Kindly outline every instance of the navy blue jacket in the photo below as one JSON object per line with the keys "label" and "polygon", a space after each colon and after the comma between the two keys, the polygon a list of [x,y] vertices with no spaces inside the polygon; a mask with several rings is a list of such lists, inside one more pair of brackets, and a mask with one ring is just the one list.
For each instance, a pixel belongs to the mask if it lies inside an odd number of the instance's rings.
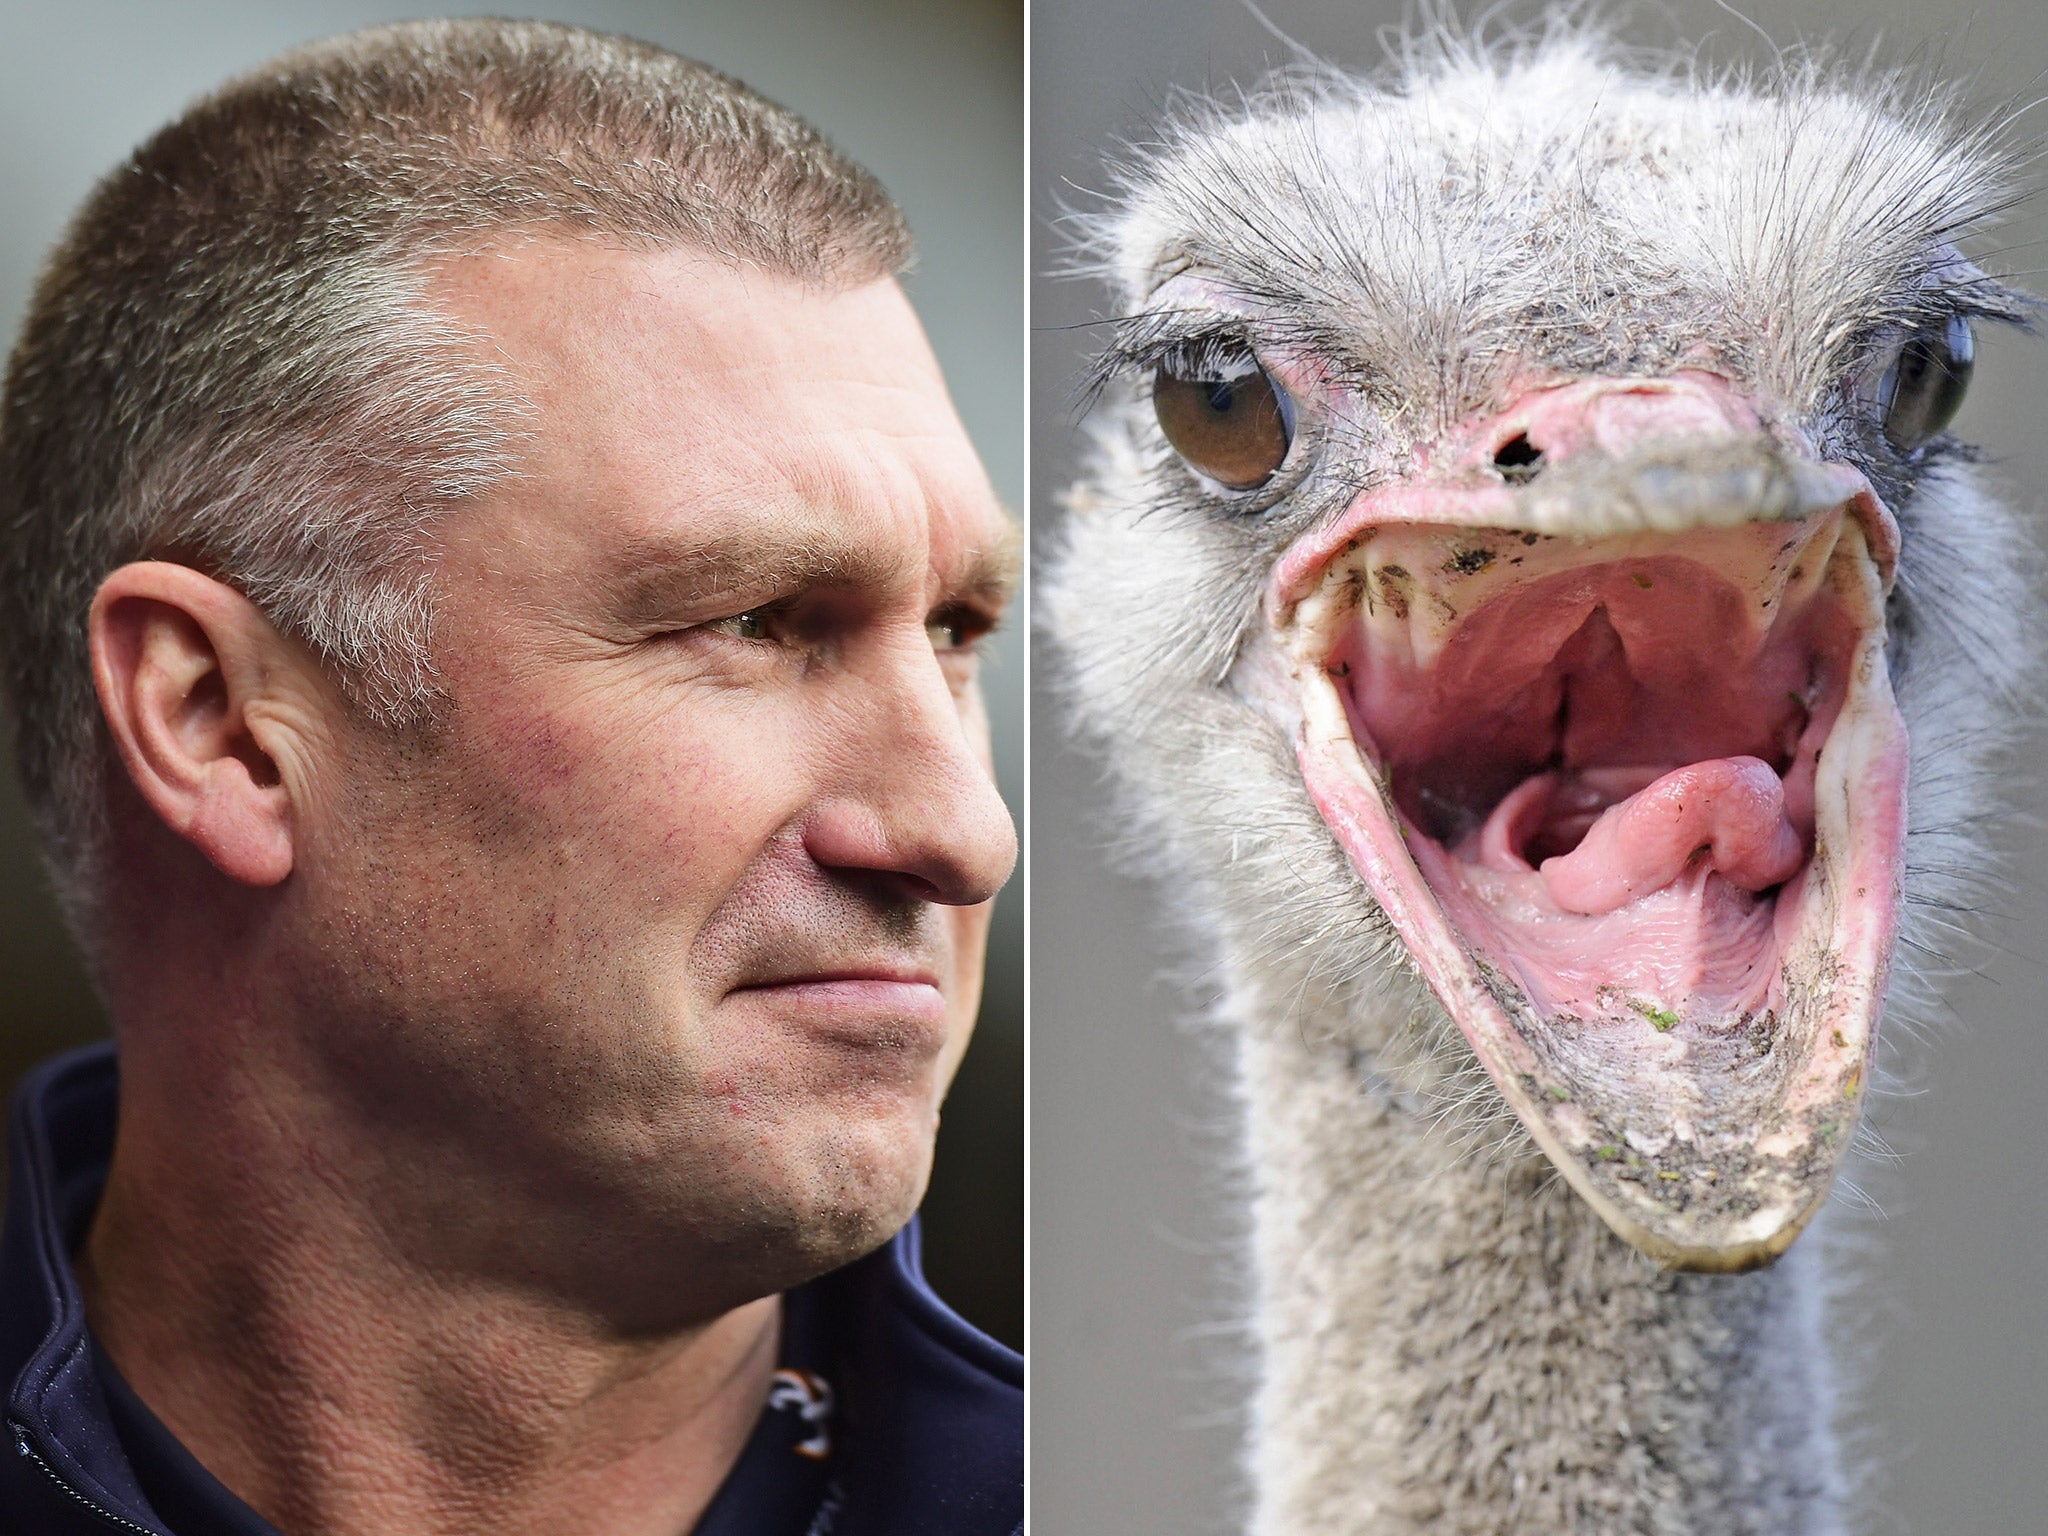
{"label": "navy blue jacket", "polygon": [[[762,1420],[693,1536],[1013,1536],[1022,1530],[1022,1360],[948,1311],[922,1279],[914,1224],[880,1252],[786,1295],[783,1355]],[[10,1138],[11,1192],[0,1250],[0,1382],[5,1382],[8,1443],[0,1441],[0,1536],[275,1536],[275,1531],[201,1467],[123,1383],[87,1329],[70,1259],[86,1232],[107,1172],[119,1082],[111,1046],[100,1045],[52,1059],[27,1078],[17,1098]]]}

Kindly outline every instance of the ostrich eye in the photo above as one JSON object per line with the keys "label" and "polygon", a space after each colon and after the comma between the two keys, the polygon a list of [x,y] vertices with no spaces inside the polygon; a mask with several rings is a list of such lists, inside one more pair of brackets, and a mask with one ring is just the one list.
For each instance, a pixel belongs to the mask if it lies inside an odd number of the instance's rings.
{"label": "ostrich eye", "polygon": [[1915,453],[1952,421],[1964,398],[1974,365],[1974,340],[1968,322],[1955,316],[1938,329],[1929,328],[1906,341],[1878,382],[1876,396],[1886,439],[1901,454]]}
{"label": "ostrich eye", "polygon": [[1155,374],[1153,400],[1157,418],[1168,441],[1191,467],[1233,490],[1251,490],[1268,481],[1286,457],[1293,435],[1293,407],[1285,392],[1256,363],[1247,363],[1243,370],[1223,377],[1214,368],[1195,374],[1176,373],[1171,365],[1162,365]]}

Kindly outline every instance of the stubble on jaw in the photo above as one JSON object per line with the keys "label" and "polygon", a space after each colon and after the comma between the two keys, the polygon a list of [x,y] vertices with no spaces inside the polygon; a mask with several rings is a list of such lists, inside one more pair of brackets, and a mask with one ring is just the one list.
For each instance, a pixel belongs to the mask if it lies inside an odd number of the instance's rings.
{"label": "stubble on jaw", "polygon": [[[379,1200],[394,1245],[440,1242],[427,1267],[512,1277],[551,1293],[576,1294],[640,1328],[670,1321],[659,1310],[681,1302],[672,1281],[605,1294],[628,1261],[645,1275],[685,1268],[719,1281],[720,1305],[788,1287],[874,1250],[911,1218],[927,1187],[940,1100],[967,1042],[974,998],[955,996],[946,1045],[935,1056],[921,1021],[855,1041],[818,1037],[797,1021],[721,1006],[726,980],[772,976],[875,950],[920,956],[942,977],[978,976],[985,919],[959,925],[963,913],[912,898],[887,878],[810,867],[793,848],[759,861],[690,936],[625,966],[600,913],[577,901],[578,865],[560,829],[532,822],[462,763],[457,734],[444,728],[353,744],[345,805],[347,877],[326,883],[341,899],[303,924],[317,938],[293,979],[314,1032],[307,1048],[366,1143],[380,1147]],[[530,903],[476,899],[502,882],[504,866],[555,885]]]}

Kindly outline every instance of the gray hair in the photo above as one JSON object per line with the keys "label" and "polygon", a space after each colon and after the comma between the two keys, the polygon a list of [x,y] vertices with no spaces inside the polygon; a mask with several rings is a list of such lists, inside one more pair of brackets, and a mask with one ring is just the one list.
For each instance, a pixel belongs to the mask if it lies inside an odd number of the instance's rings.
{"label": "gray hair", "polygon": [[449,254],[551,233],[646,249],[684,245],[819,285],[851,284],[900,273],[911,250],[901,213],[876,181],[798,118],[731,79],[650,45],[545,23],[469,20],[403,24],[354,34],[289,53],[202,100],[101,181],[43,270],[0,396],[0,635],[20,773],[62,895],[83,938],[100,876],[110,751],[91,682],[86,618],[99,582],[132,559],[173,558],[235,586],[330,665],[353,704],[394,729],[431,720],[438,691],[430,659],[433,535],[439,517],[515,472],[523,409],[506,381],[430,296],[431,266]]}

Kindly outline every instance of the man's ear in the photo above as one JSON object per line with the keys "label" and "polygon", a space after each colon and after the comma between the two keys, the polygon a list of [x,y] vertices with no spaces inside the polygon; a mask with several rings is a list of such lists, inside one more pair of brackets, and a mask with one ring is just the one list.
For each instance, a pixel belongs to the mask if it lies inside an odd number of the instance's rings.
{"label": "man's ear", "polygon": [[294,856],[294,818],[289,782],[302,776],[279,771],[281,761],[301,748],[293,721],[304,714],[301,664],[274,625],[243,595],[187,566],[153,561],[123,565],[104,580],[92,604],[89,633],[92,667],[100,705],[127,772],[140,794],[166,825],[197,847],[223,874],[251,886],[277,884],[291,872]]}

